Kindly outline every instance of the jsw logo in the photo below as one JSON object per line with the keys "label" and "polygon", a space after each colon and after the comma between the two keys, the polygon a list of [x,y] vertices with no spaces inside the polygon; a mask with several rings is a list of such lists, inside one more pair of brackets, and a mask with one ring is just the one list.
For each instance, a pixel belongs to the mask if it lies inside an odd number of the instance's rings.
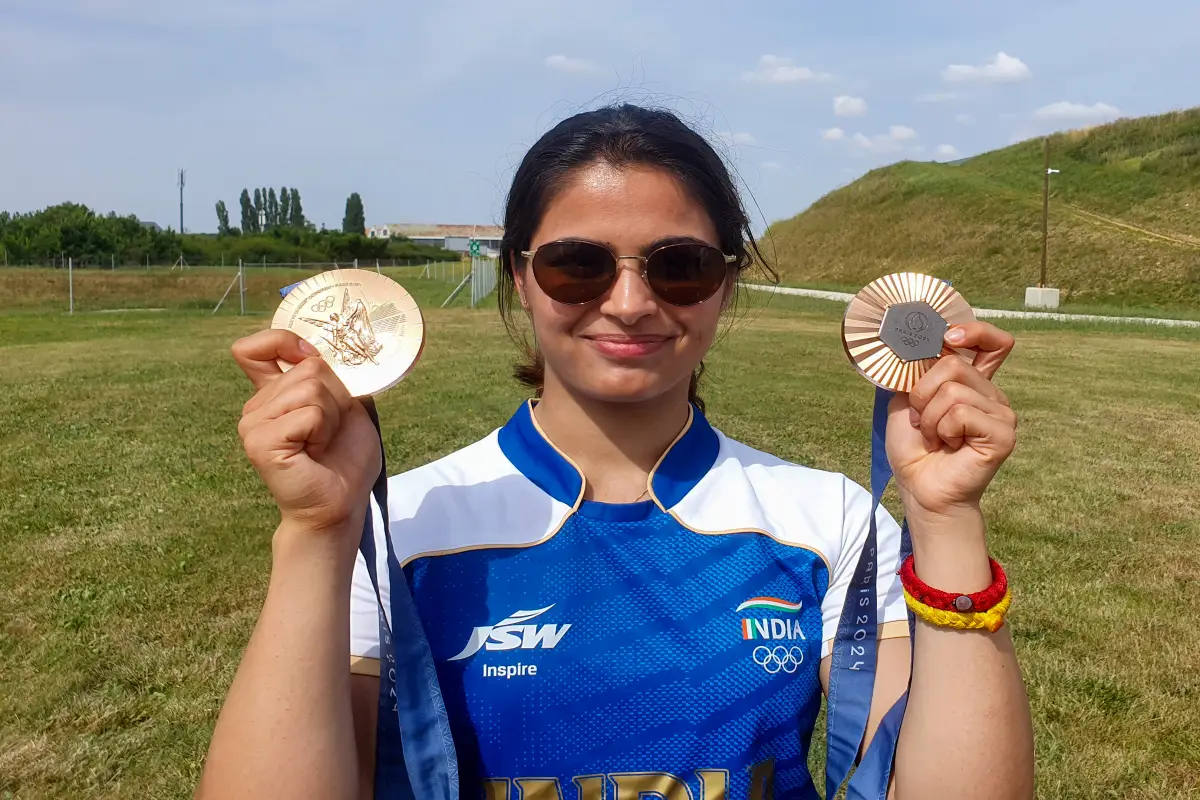
{"label": "jsw logo", "polygon": [[490,651],[525,650],[555,648],[570,628],[570,624],[558,625],[552,624],[538,625],[524,624],[555,607],[553,606],[533,611],[518,611],[511,616],[502,620],[494,625],[475,628],[465,648],[449,661],[465,660],[485,648]]}

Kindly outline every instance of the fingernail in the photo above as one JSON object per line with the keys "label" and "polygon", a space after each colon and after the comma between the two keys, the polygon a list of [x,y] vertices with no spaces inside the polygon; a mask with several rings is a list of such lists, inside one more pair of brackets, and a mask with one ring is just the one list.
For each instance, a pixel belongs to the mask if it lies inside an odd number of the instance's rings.
{"label": "fingernail", "polygon": [[320,354],[317,348],[305,339],[300,339],[299,348],[302,353],[308,356],[314,356]]}
{"label": "fingernail", "polygon": [[948,332],[945,337],[946,341],[952,343],[958,343],[962,341],[965,335],[961,329],[953,329]]}
{"label": "fingernail", "polygon": [[913,427],[919,427],[921,419],[919,412],[915,409],[910,407],[909,411],[910,423]]}

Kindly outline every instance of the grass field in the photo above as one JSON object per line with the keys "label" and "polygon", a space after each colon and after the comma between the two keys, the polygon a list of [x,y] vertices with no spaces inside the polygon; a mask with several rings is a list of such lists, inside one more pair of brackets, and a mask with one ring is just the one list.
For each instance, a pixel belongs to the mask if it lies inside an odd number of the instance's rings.
{"label": "grass field", "polygon": [[[235,425],[249,389],[227,351],[234,338],[264,326],[269,317],[185,312],[63,315],[27,303],[0,321],[0,798],[177,798],[191,795],[220,704],[264,597],[275,508],[241,451]],[[1180,800],[1200,794],[1200,629],[1190,619],[1200,575],[1200,332],[1014,322],[1019,346],[998,379],[1022,415],[1019,447],[985,499],[993,550],[1009,571],[1017,594],[1011,621],[1034,707],[1040,797]],[[850,368],[837,342],[839,305],[780,296],[741,319],[715,349],[705,393],[712,422],[734,436],[791,460],[866,478],[871,390]],[[419,369],[379,401],[391,471],[412,467],[473,441],[504,422],[523,395],[508,376],[513,351],[493,310],[437,309],[451,287],[439,282],[409,281],[426,312],[429,340]],[[282,274],[254,282],[252,309],[269,311]]]}

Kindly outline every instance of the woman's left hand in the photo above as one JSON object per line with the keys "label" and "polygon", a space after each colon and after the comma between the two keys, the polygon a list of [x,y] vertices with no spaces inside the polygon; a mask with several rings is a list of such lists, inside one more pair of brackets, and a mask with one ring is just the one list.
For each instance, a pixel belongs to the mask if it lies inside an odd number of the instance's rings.
{"label": "woman's left hand", "polygon": [[[942,517],[978,512],[981,496],[1003,462],[1015,448],[1017,419],[1005,395],[990,381],[1016,344],[1013,336],[989,323],[978,321],[952,327],[947,333],[947,343],[957,348],[969,348],[977,351],[973,364],[958,356],[945,356],[921,378],[909,394],[897,393],[890,402],[886,439],[887,454],[908,516]],[[961,334],[962,339],[954,339],[952,334]]]}

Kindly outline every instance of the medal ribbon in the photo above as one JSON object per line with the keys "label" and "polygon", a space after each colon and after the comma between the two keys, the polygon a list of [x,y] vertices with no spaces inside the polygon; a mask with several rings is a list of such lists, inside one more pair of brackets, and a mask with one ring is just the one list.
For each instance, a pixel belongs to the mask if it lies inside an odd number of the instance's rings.
{"label": "medal ribbon", "polygon": [[[893,393],[877,386],[873,410],[870,464],[872,501],[867,535],[846,596],[833,643],[827,702],[826,798],[835,797],[854,764],[865,733],[874,687],[877,662],[878,603],[876,586],[879,560],[876,515],[885,490],[893,475],[886,451],[886,433],[888,406]],[[899,730],[907,700],[907,690],[886,714],[847,787],[847,800],[882,800],[886,797]],[[901,529],[901,562],[912,550],[906,520]],[[911,611],[908,615],[911,646],[914,622]]]}
{"label": "medal ribbon", "polygon": [[[363,403],[380,437],[381,469],[372,490],[383,524],[392,626],[385,615],[376,572],[376,553],[373,514],[367,513],[360,546],[378,601],[380,652],[380,687],[376,750],[376,787],[398,791],[397,797],[436,800],[458,800],[459,788],[455,748],[431,650],[391,540],[387,492],[387,472],[379,420],[373,401]],[[398,751],[404,755],[402,761],[396,757]]]}

